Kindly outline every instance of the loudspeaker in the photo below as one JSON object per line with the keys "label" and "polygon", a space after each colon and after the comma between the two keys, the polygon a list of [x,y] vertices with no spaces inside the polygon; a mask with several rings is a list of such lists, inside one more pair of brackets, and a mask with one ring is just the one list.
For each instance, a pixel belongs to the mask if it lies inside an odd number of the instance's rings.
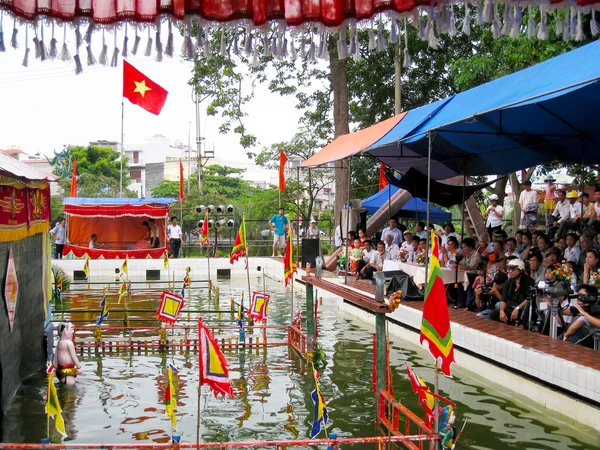
{"label": "loudspeaker", "polygon": [[73,280],[76,281],[86,281],[87,279],[85,272],[82,270],[74,270],[73,273]]}
{"label": "loudspeaker", "polygon": [[310,263],[312,268],[315,268],[316,264],[316,257],[319,256],[319,247],[320,241],[317,239],[313,239],[303,238],[302,243],[301,268],[306,268],[306,263]]}
{"label": "loudspeaker", "polygon": [[231,277],[231,269],[217,269],[217,278],[220,279],[230,279]]}

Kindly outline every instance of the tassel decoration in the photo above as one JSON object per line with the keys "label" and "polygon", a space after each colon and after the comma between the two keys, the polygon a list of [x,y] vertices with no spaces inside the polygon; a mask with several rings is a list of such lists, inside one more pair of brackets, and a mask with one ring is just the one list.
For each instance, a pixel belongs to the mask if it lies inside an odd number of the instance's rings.
{"label": "tassel decoration", "polygon": [[118,56],[120,52],[120,50],[117,46],[117,31],[115,28],[114,33],[114,48],[113,53],[110,64],[111,67],[117,67],[118,63]]}
{"label": "tassel decoration", "polygon": [[494,11],[493,16],[494,18],[492,22],[492,31],[493,37],[494,39],[498,39],[501,35],[500,19],[499,16],[498,6],[497,2],[495,3],[494,4]]}
{"label": "tassel decoration", "polygon": [[203,46],[203,56],[208,59],[211,55],[209,38],[210,39],[209,33],[209,29],[207,27],[204,31]]}
{"label": "tassel decoration", "polygon": [[48,52],[46,46],[44,42],[44,29],[43,24],[41,28],[40,48],[40,57],[41,61],[45,61],[48,57]]}
{"label": "tassel decoration", "polygon": [[91,44],[92,35],[94,28],[93,22],[90,22],[89,26],[88,27],[84,38],[85,42],[89,45]]}
{"label": "tassel decoration", "polygon": [[252,44],[253,36],[251,32],[249,32],[246,28],[245,35],[245,40],[244,53],[249,57],[252,53]]}
{"label": "tassel decoration", "polygon": [[377,48],[376,37],[372,28],[370,28],[368,34],[369,38],[368,47],[369,51],[372,51],[376,49]]}
{"label": "tassel decoration", "polygon": [[483,17],[483,11],[480,3],[478,1],[477,5],[476,14],[476,21],[477,25],[481,26],[482,25],[485,23]]}
{"label": "tassel decoration", "polygon": [[541,15],[540,24],[537,36],[539,40],[547,40],[549,37],[547,25],[547,14],[546,5],[541,5],[540,8],[540,17]]}
{"label": "tassel decoration", "polygon": [[599,33],[598,25],[596,19],[596,11],[592,9],[592,13],[590,21],[590,31],[592,36],[594,37],[598,35]]}
{"label": "tassel decoration", "polygon": [[427,36],[426,35],[426,31],[425,20],[423,16],[421,16],[419,22],[419,30],[418,35],[420,39],[425,40],[426,40]]}
{"label": "tassel decoration", "polygon": [[123,42],[123,46],[122,57],[125,58],[129,56],[128,52],[128,48],[127,23],[125,23],[124,37]]}
{"label": "tassel decoration", "polygon": [[[167,42],[165,47],[165,51],[164,51],[167,56],[171,58],[173,57],[174,49],[174,38],[172,30],[172,23],[170,20],[168,23],[168,35]],[[189,36],[190,30],[188,25],[186,32],[186,36]],[[184,36],[184,43],[186,39]]]}
{"label": "tassel decoration", "polygon": [[463,24],[461,29],[462,33],[468,36],[470,36],[471,32],[470,22],[470,18],[469,3],[465,3],[465,10]]}
{"label": "tassel decoration", "polygon": [[385,51],[385,50],[387,46],[387,42],[384,36],[383,35],[383,26],[380,21],[377,37],[377,51],[381,51],[379,52]]}
{"label": "tassel decoration", "polygon": [[493,0],[485,0],[482,21],[484,23],[492,23],[494,20],[494,4]]}
{"label": "tassel decoration", "polygon": [[409,68],[411,64],[411,58],[409,53],[408,42],[408,26],[407,19],[405,16],[404,21],[404,44],[403,67],[405,68]]}
{"label": "tassel decoration", "polygon": [[529,38],[533,38],[536,37],[537,31],[537,26],[533,16],[533,9],[530,5],[529,8],[529,17],[527,29],[527,34]]}
{"label": "tassel decoration", "polygon": [[99,64],[106,66],[108,62],[107,61],[107,54],[108,48],[106,43],[105,40],[104,29],[102,32],[102,48],[101,52],[99,56]]}
{"label": "tassel decoration", "polygon": [[501,34],[505,36],[509,35],[513,25],[513,18],[511,12],[511,8],[506,5],[505,5],[503,17],[503,24],[501,30]]}
{"label": "tassel decoration", "polygon": [[513,24],[510,34],[511,37],[515,38],[519,37],[520,33],[522,16],[522,10],[520,4],[515,6]]}
{"label": "tassel decoration", "polygon": [[576,38],[575,36],[576,41],[580,41],[579,42],[584,40],[584,36],[582,18],[581,12],[577,12],[576,34]]}
{"label": "tassel decoration", "polygon": [[294,44],[294,42],[292,39],[290,47],[291,59],[292,61],[296,61],[296,60],[298,56],[296,48]]}
{"label": "tassel decoration", "polygon": [[395,19],[392,19],[391,24],[391,29],[389,42],[394,44],[398,42],[398,37],[397,24]]}
{"label": "tassel decoration", "polygon": [[184,59],[188,59],[191,60],[193,59],[195,54],[195,50],[191,35],[191,28],[189,25],[188,28],[186,35],[185,35],[183,44],[182,48],[182,52]]}
{"label": "tassel decoration", "polygon": [[259,66],[258,46],[257,44],[256,46],[256,42],[254,42],[253,51],[252,67],[254,68],[258,68]]}
{"label": "tassel decoration", "polygon": [[458,33],[457,27],[456,26],[454,10],[454,6],[453,3],[450,7],[450,11],[448,15],[448,35],[452,37],[455,37]]}
{"label": "tassel decoration", "polygon": [[357,45],[356,34],[356,30],[355,26],[351,27],[350,45],[349,52],[350,56],[354,56],[356,55],[358,46]]}
{"label": "tassel decoration", "polygon": [[561,16],[561,12],[557,10],[556,12],[555,27],[555,33],[557,37],[561,36],[564,30],[563,21],[562,23]]}
{"label": "tassel decoration", "polygon": [[316,47],[314,41],[314,36],[310,43],[309,48],[309,52],[308,57],[309,61],[313,62],[316,61],[316,54],[315,56],[316,51]]}
{"label": "tassel decoration", "polygon": [[58,54],[58,42],[56,38],[55,39],[54,28],[54,21],[52,24],[52,35],[50,43],[49,52],[49,58],[53,60],[57,58]]}
{"label": "tassel decoration", "polygon": [[226,42],[225,27],[221,27],[221,31],[220,48],[220,55],[222,56],[226,56],[227,52]]}
{"label": "tassel decoration", "polygon": [[234,36],[234,43],[233,47],[234,47],[233,51],[234,55],[239,56],[240,56],[239,42],[239,36],[237,32],[236,32]]}
{"label": "tassel decoration", "polygon": [[81,47],[83,40],[80,30],[79,25],[78,23],[75,29],[76,44],[76,48],[79,49]]}
{"label": "tassel decoration", "polygon": [[0,11],[0,52],[5,52],[6,50],[4,42],[3,23],[3,18],[4,12],[2,11]]}
{"label": "tassel decoration", "polygon": [[82,73],[83,72],[83,68],[81,63],[79,54],[77,54],[74,56],[75,68],[75,74],[78,75]]}
{"label": "tassel decoration", "polygon": [[86,46],[87,56],[87,65],[90,66],[94,65],[98,62],[97,61],[94,56],[93,53],[92,49],[90,45],[88,45]]}
{"label": "tassel decoration", "polygon": [[301,37],[300,44],[300,57],[304,59],[306,56],[306,43],[305,34],[303,33]]}
{"label": "tassel decoration", "polygon": [[318,58],[324,60],[328,59],[327,58],[328,51],[327,44],[327,33],[325,32],[321,32],[320,35],[320,39],[318,53]]}
{"label": "tassel decoration", "polygon": [[36,35],[33,39],[34,45],[35,57],[36,59],[40,59],[41,57],[41,50],[40,41]]}
{"label": "tassel decoration", "polygon": [[16,26],[16,20],[15,18],[14,25],[14,26],[11,38],[11,46],[13,49],[17,49],[18,47],[18,42],[17,38],[18,30]]}
{"label": "tassel decoration", "polygon": [[151,36],[150,29],[148,29],[148,39],[146,47],[144,54],[144,56],[149,57],[151,56],[152,52],[152,48],[153,40]]}
{"label": "tassel decoration", "polygon": [[71,60],[71,56],[68,49],[66,42],[66,24],[64,24],[63,27],[63,43],[62,45],[60,58],[62,62],[67,62]]}
{"label": "tassel decoration", "polygon": [[570,29],[571,29],[570,24],[570,19],[569,14],[570,14],[569,10],[565,10],[565,19],[563,25],[563,39],[565,42],[570,40],[571,36]]}
{"label": "tassel decoration", "polygon": [[267,40],[269,46],[270,56],[272,56],[277,59],[279,57],[279,53],[277,41],[276,31],[274,30],[270,39]]}
{"label": "tassel decoration", "polygon": [[570,33],[571,37],[576,39],[577,37],[577,14],[574,7],[571,7],[571,14],[570,29]]}
{"label": "tassel decoration", "polygon": [[160,63],[163,59],[163,48],[161,40],[160,30],[160,26],[159,24],[155,35],[155,49],[156,53],[155,60]]}
{"label": "tassel decoration", "polygon": [[438,43],[433,24],[433,18],[431,18],[428,23],[427,28],[427,38],[428,46],[434,50],[438,48]]}
{"label": "tassel decoration", "polygon": [[28,67],[29,59],[29,54],[30,50],[28,46],[28,27],[26,24],[25,29],[25,39],[26,47],[24,57],[22,62],[22,66],[24,67]]}
{"label": "tassel decoration", "polygon": [[281,46],[282,52],[282,58],[287,58],[288,54],[288,40],[286,36],[284,34],[282,37],[282,48]]}
{"label": "tassel decoration", "polygon": [[132,54],[135,55],[137,54],[139,47],[140,41],[141,43],[141,38],[138,34],[138,30],[136,25],[135,30],[135,34],[134,43],[132,49]]}

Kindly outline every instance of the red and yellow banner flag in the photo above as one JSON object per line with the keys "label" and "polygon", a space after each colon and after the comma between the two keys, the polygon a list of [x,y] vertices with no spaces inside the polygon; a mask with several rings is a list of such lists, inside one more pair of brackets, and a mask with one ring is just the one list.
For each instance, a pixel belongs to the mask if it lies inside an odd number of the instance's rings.
{"label": "red and yellow banner flag", "polygon": [[207,384],[216,397],[220,394],[224,396],[227,395],[234,399],[233,392],[229,377],[229,369],[227,361],[218,344],[203,324],[201,317],[198,321],[198,333],[200,344],[199,358],[200,374],[200,385]]}
{"label": "red and yellow banner flag", "polygon": [[85,260],[84,264],[83,271],[85,274],[87,279],[89,280],[89,271],[90,273],[89,264],[90,257],[86,254],[85,256]]}
{"label": "red and yellow banner flag", "polygon": [[288,159],[283,150],[280,150],[280,156],[279,177],[279,189],[281,192],[285,191],[285,166],[288,161]]}
{"label": "red and yellow banner flag", "polygon": [[54,417],[56,429],[63,437],[67,437],[64,420],[62,416],[62,410],[58,399],[57,392],[54,382],[54,368],[50,362],[49,367],[47,371],[48,375],[48,381],[46,405],[45,409],[48,417]]}
{"label": "red and yellow banner flag", "polygon": [[77,197],[77,163],[76,158],[73,159],[72,174],[70,193],[70,197]]}
{"label": "red and yellow banner flag", "polygon": [[123,97],[127,98],[130,102],[139,106],[151,113],[158,115],[161,111],[167,98],[168,92],[159,85],[150,79],[126,61],[123,61]]}
{"label": "red and yellow banner flag", "polygon": [[170,418],[173,430],[176,431],[177,429],[177,420],[175,412],[177,405],[175,395],[175,388],[173,382],[173,366],[170,364],[168,368],[168,383],[166,387],[165,398],[165,414]]}
{"label": "red and yellow banner flag", "polygon": [[385,174],[385,170],[386,166],[384,163],[380,163],[379,178],[379,189],[380,191],[385,188],[388,184],[387,178],[386,178]]}
{"label": "red and yellow banner flag", "polygon": [[268,306],[270,298],[269,294],[254,291],[253,295],[251,300],[249,313],[250,317],[253,321],[258,322],[262,321],[266,322],[268,314]]}
{"label": "red and yellow banner flag", "polygon": [[441,273],[441,268],[439,258],[439,243],[437,237],[431,229],[431,252],[429,264],[429,276],[426,290],[422,321],[420,333],[420,343],[427,342],[429,351],[433,357],[435,361],[441,360],[441,370],[446,376],[451,377],[451,365],[455,362],[454,357],[454,351],[446,295]]}
{"label": "red and yellow banner flag", "polygon": [[123,273],[127,274],[128,272],[128,257],[126,257],[125,260],[122,265],[121,270]]}
{"label": "red and yellow banner flag", "polygon": [[291,227],[288,232],[288,238],[286,242],[286,247],[284,259],[284,281],[286,288],[293,277],[297,270],[296,264],[293,263],[293,255],[292,236]]}
{"label": "red and yellow banner flag", "polygon": [[169,261],[168,250],[165,250],[163,263],[163,267],[166,269],[168,269],[169,265]]}
{"label": "red and yellow banner flag", "polygon": [[179,189],[179,202],[183,204],[184,198],[184,170],[183,165],[181,159],[180,160],[180,168]]}
{"label": "red and yellow banner flag", "polygon": [[246,234],[245,218],[243,215],[242,221],[235,240],[230,256],[230,263],[232,264],[247,253]]}
{"label": "red and yellow banner flag", "polygon": [[209,242],[208,237],[209,233],[208,224],[208,211],[205,212],[205,217],[200,231],[201,237],[201,241],[200,246],[208,245]]}

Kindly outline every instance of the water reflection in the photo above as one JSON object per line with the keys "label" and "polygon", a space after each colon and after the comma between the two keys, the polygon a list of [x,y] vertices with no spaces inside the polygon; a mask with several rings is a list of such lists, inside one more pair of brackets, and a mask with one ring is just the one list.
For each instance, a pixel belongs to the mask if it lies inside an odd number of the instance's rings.
{"label": "water reflection", "polygon": [[[293,351],[283,347],[276,347],[257,353],[247,349],[226,352],[236,399],[216,399],[205,386],[198,397],[197,353],[183,351],[87,352],[80,356],[87,376],[78,378],[74,389],[59,385],[58,390],[70,442],[168,442],[171,432],[170,422],[163,412],[167,365],[172,362],[179,369],[176,378],[178,407],[177,414],[179,429],[183,441],[195,441],[198,423],[204,441],[259,440],[308,438],[312,423],[313,407],[310,392],[315,388],[306,362]],[[496,450],[513,449],[587,449],[597,447],[600,437],[595,433],[567,422],[502,387],[455,366],[453,380],[441,378],[440,392],[458,404],[458,425],[466,417],[469,422],[459,448]],[[374,419],[374,401],[371,376],[372,358],[372,328],[356,320],[348,318],[326,302],[319,309],[319,341],[327,357],[327,364],[322,373],[321,388],[329,408],[330,423],[328,430],[342,436],[368,436],[378,432]],[[2,441],[7,442],[38,442],[46,434],[44,409],[46,382],[44,374],[26,381],[2,423]],[[392,340],[390,357],[396,396],[405,406],[422,415],[404,369],[404,362],[408,360],[419,375],[430,384],[434,381],[430,355],[420,348],[399,340]],[[267,280],[267,289],[271,292],[270,323],[285,323],[290,317],[290,299],[281,284]],[[216,308],[215,300],[196,287],[190,307],[193,311]],[[220,283],[221,295],[220,308],[230,310],[230,296],[238,299],[242,289],[233,280],[230,286]],[[97,309],[99,298],[83,294],[67,300],[73,307]],[[155,309],[158,304],[157,296],[135,295],[129,308]],[[74,314],[71,319],[94,318],[93,313]],[[53,432],[51,441],[60,443],[60,437]],[[261,287],[262,278],[253,278],[253,283]],[[207,321],[216,319],[216,314],[206,314]],[[122,320],[118,312],[110,317]],[[223,319],[233,320],[228,313]]]}

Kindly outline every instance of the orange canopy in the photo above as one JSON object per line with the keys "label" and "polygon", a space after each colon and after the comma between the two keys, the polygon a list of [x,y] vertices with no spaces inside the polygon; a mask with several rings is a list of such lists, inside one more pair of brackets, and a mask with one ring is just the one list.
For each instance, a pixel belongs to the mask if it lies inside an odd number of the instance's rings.
{"label": "orange canopy", "polygon": [[401,121],[408,112],[403,112],[372,126],[356,132],[340,136],[314,155],[302,163],[299,167],[314,168],[332,162],[343,159],[364,151],[371,145],[384,136]]}

